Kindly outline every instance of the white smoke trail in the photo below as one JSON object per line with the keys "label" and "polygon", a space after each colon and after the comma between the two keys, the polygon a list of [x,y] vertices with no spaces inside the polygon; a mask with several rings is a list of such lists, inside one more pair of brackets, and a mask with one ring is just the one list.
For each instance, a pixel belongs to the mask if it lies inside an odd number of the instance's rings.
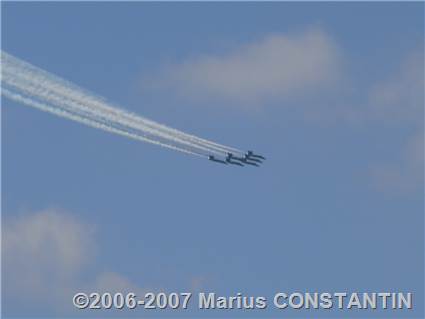
{"label": "white smoke trail", "polygon": [[185,140],[181,140],[175,137],[140,125],[136,126],[127,120],[115,115],[103,112],[97,108],[88,108],[85,104],[77,103],[63,96],[51,92],[45,82],[41,81],[37,81],[37,76],[30,81],[27,81],[20,78],[19,74],[23,73],[18,70],[15,73],[6,66],[3,71],[3,82],[26,94],[38,99],[43,99],[64,109],[67,109],[69,112],[81,114],[87,117],[92,117],[99,121],[108,121],[111,126],[118,123],[123,126],[127,126],[143,132],[158,136],[162,138],[171,140],[177,143],[184,144],[191,147],[200,149],[210,153],[212,152],[221,154],[204,146],[196,145]]}
{"label": "white smoke trail", "polygon": [[90,108],[83,104],[75,102],[64,96],[49,91],[44,84],[45,83],[38,85],[36,77],[32,83],[28,83],[28,81],[20,79],[18,75],[12,73],[6,67],[3,72],[3,76],[2,81],[16,90],[27,95],[37,99],[43,100],[49,103],[57,106],[71,113],[80,115],[84,117],[91,118],[95,121],[104,123],[112,127],[120,125],[123,130],[126,126],[142,132],[138,135],[144,135],[145,133],[165,139],[194,148],[202,150],[209,153],[220,153],[207,147],[191,143],[185,140],[181,140],[173,136],[146,127],[136,126],[127,120],[111,114],[100,111],[96,108]]}
{"label": "white smoke trail", "polygon": [[21,94],[13,92],[5,88],[2,88],[2,94],[3,94],[10,99],[22,103],[26,104],[30,106],[56,115],[65,118],[84,124],[88,126],[96,128],[101,129],[108,132],[120,135],[137,140],[146,142],[157,145],[177,151],[197,156],[204,157],[204,155],[184,149],[180,148],[176,146],[153,140],[136,134],[124,131],[90,119],[77,115],[71,113],[67,111],[35,100],[21,95]]}
{"label": "white smoke trail", "polygon": [[126,120],[126,125],[136,129],[142,130],[147,128],[155,130],[157,134],[167,134],[171,138],[178,138],[180,141],[185,140],[198,145],[202,145],[218,152],[231,152],[242,153],[240,150],[229,147],[197,137],[177,130],[144,118],[109,104],[103,99],[94,95],[75,85],[67,81],[12,56],[2,51],[2,60],[4,60],[5,70],[21,78],[33,83],[37,83],[48,89],[75,101],[79,102],[107,113],[116,117],[119,116],[121,120]]}

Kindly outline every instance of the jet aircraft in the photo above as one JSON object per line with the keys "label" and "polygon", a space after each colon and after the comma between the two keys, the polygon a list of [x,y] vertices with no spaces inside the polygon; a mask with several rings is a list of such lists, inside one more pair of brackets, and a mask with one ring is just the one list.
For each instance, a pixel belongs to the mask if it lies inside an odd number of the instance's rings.
{"label": "jet aircraft", "polygon": [[226,157],[223,159],[216,158],[215,156],[211,155],[208,156],[208,160],[216,162],[222,164],[229,164],[241,166],[248,165],[259,167],[259,164],[262,164],[265,159],[265,157],[261,155],[254,154],[252,151],[248,151],[243,157],[235,156],[235,155],[231,153],[227,153]]}
{"label": "jet aircraft", "polygon": [[260,166],[257,164],[262,162],[259,160],[254,160],[250,158],[242,157],[238,157],[232,154],[233,153],[228,153],[227,158],[232,159],[233,159],[240,162],[244,164],[255,166]]}
{"label": "jet aircraft", "polygon": [[233,159],[238,160],[238,159],[234,157],[232,153],[227,153],[226,162],[230,164],[241,166],[245,166],[244,165],[237,161],[233,161]]}
{"label": "jet aircraft", "polygon": [[261,159],[248,156],[245,153],[244,158],[246,160],[247,160],[261,164],[262,162],[263,164],[263,160]]}
{"label": "jet aircraft", "polygon": [[254,152],[249,150],[245,155],[246,158],[255,158],[263,160],[267,159],[264,156],[252,153]]}
{"label": "jet aircraft", "polygon": [[207,157],[209,158],[208,159],[211,161],[212,161],[223,164],[227,165],[227,162],[223,160],[218,159],[211,155]]}

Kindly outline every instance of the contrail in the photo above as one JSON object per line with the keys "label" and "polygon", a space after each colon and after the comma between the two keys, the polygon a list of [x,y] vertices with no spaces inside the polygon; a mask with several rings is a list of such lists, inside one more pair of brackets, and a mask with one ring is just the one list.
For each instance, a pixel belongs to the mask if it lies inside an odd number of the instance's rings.
{"label": "contrail", "polygon": [[121,130],[92,120],[78,115],[73,114],[67,111],[61,109],[35,100],[21,95],[21,94],[12,92],[5,88],[2,88],[2,94],[3,94],[10,99],[18,102],[23,103],[40,110],[54,114],[58,116],[78,122],[94,128],[100,129],[108,132],[124,136],[133,139],[146,142],[168,148],[177,151],[197,156],[204,157],[204,155],[184,149],[168,144],[157,141],[132,133]]}
{"label": "contrail", "polygon": [[107,103],[104,99],[85,91],[85,90],[69,82],[10,55],[2,51],[2,59],[4,62],[4,80],[10,85],[20,90],[24,90],[26,94],[46,99],[57,104],[64,108],[68,108],[72,112],[83,112],[87,117],[89,112],[94,116],[132,128],[138,130],[144,131],[154,135],[209,152],[220,154],[228,152],[233,152],[242,153],[242,151],[194,136],[144,118]]}
{"label": "contrail", "polygon": [[28,81],[21,79],[20,74],[25,73],[20,70],[10,69],[6,66],[3,71],[3,82],[26,94],[38,99],[43,99],[48,102],[67,110],[72,113],[76,113],[87,117],[91,117],[98,121],[108,121],[111,126],[118,123],[123,126],[125,126],[167,139],[195,148],[196,148],[209,152],[219,153],[216,151],[201,145],[195,145],[185,140],[181,140],[172,135],[166,134],[160,131],[156,130],[140,125],[136,126],[127,120],[113,114],[104,112],[97,107],[87,107],[91,105],[88,103],[83,104],[74,102],[74,101],[62,95],[56,94],[49,90],[49,86],[46,82],[46,80],[40,80],[36,77],[30,77]]}
{"label": "contrail", "polygon": [[24,80],[22,80],[17,76],[13,76],[6,69],[3,74],[3,81],[8,85],[30,97],[43,100],[62,109],[66,110],[70,113],[76,114],[83,117],[91,118],[95,121],[104,123],[112,127],[119,125],[122,129],[127,130],[130,128],[141,131],[144,134],[149,133],[148,134],[173,141],[173,142],[186,145],[192,148],[196,148],[211,153],[218,153],[218,152],[202,145],[195,145],[192,143],[185,140],[181,140],[171,135],[152,129],[138,125],[139,126],[132,125],[132,123],[125,119],[123,119],[118,116],[103,112],[96,108],[90,108],[83,104],[74,101],[68,98],[50,91],[46,89],[44,85],[38,86],[36,82],[30,83]]}

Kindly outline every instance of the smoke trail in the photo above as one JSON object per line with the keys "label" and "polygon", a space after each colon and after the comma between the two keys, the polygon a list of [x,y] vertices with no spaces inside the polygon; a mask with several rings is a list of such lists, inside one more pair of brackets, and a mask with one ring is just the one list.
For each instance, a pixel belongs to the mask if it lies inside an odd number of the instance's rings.
{"label": "smoke trail", "polygon": [[91,118],[98,122],[103,122],[112,127],[116,126],[117,124],[124,130],[128,130],[128,127],[141,131],[145,133],[173,141],[177,143],[186,145],[190,147],[195,148],[211,153],[216,153],[221,154],[216,151],[201,145],[195,145],[185,140],[181,140],[173,136],[148,128],[138,125],[137,127],[127,120],[121,118],[98,110],[98,108],[90,108],[80,103],[75,102],[64,96],[50,92],[44,83],[38,86],[37,78],[33,79],[33,83],[27,83],[28,81],[20,79],[18,74],[13,75],[7,68],[5,68],[2,79],[6,84],[23,93],[34,98],[43,100],[66,110],[71,113],[77,114],[84,117]]}
{"label": "smoke trail", "polygon": [[[192,147],[198,147],[202,145],[217,152],[233,152],[242,153],[240,150],[229,147],[188,134],[144,118],[119,108],[110,105],[102,98],[96,96],[69,82],[10,55],[2,51],[2,59],[5,61],[6,71],[33,83],[41,84],[45,88],[67,97],[72,100],[85,104],[93,108],[107,112],[109,116],[114,115],[116,121],[117,115],[122,121],[126,119],[126,125],[136,129],[145,130],[148,128],[157,132],[150,132],[151,134],[167,134],[169,138],[177,138],[180,142],[184,140],[198,145]],[[164,135],[161,136],[166,138]]]}
{"label": "smoke trail", "polygon": [[121,125],[133,128],[166,139],[195,148],[201,149],[207,152],[212,152],[219,153],[204,146],[196,145],[185,140],[181,140],[173,136],[140,125],[136,126],[127,120],[121,118],[121,117],[100,111],[98,107],[87,108],[86,104],[77,103],[64,96],[53,93],[49,91],[45,81],[38,81],[37,77],[32,78],[28,81],[20,79],[20,70],[9,69],[5,66],[3,74],[3,81],[7,84],[22,92],[35,98],[42,99],[59,106],[73,113],[81,114],[87,117],[92,117],[99,121],[109,121],[109,125],[113,126],[117,123]]}
{"label": "smoke trail", "polygon": [[90,119],[77,115],[73,114],[69,112],[56,107],[49,106],[49,105],[32,99],[21,95],[21,94],[12,92],[6,88],[2,88],[2,94],[3,94],[10,99],[27,105],[56,115],[65,118],[84,124],[88,126],[96,128],[101,129],[108,132],[120,135],[137,140],[146,142],[164,147],[177,151],[197,156],[203,157],[206,156],[192,151],[180,148],[176,146],[153,140],[136,134],[124,131]]}

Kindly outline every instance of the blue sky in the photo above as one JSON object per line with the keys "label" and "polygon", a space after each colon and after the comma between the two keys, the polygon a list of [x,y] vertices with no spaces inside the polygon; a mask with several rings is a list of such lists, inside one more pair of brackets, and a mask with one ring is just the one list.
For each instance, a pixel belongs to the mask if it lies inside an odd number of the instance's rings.
{"label": "blue sky", "polygon": [[[415,308],[410,312],[349,312],[351,316],[373,317],[422,316],[424,295],[423,111],[424,3],[7,3],[2,3],[2,50],[71,81],[130,110],[176,128],[238,148],[257,150],[268,158],[261,168],[224,167],[207,161],[116,136],[50,115],[2,98],[2,121],[3,243],[3,313],[9,317],[91,316],[88,312],[73,312],[70,297],[77,289],[115,289],[183,291],[213,291],[225,295],[237,293],[270,296],[280,291],[393,291],[414,292]],[[283,314],[271,308],[264,312],[251,312],[249,316],[279,316]],[[192,316],[226,316],[226,312],[191,312]],[[340,317],[347,315],[339,311],[318,312],[313,315]],[[288,315],[307,317],[312,312],[292,311]],[[232,317],[246,315],[241,310],[232,313]],[[139,310],[124,315],[141,316]]]}

